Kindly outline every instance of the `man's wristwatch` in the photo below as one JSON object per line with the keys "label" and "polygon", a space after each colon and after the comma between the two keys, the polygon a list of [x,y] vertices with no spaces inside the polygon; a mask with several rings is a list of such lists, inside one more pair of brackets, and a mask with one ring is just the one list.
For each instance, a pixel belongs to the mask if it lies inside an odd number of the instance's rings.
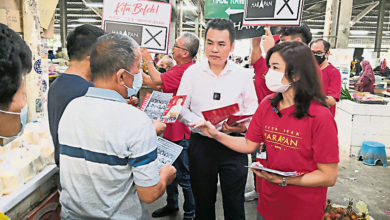
{"label": "man's wristwatch", "polygon": [[283,187],[287,186],[286,179],[286,177],[282,177],[282,183],[280,184],[279,185]]}

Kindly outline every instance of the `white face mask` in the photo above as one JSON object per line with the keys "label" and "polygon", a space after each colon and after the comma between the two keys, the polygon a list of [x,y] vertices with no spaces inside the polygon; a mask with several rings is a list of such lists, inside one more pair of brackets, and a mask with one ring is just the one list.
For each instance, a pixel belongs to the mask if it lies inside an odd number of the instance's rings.
{"label": "white face mask", "polygon": [[274,92],[283,93],[292,85],[289,84],[282,84],[282,80],[285,74],[281,72],[276,71],[271,69],[269,69],[265,77],[267,88],[268,86],[268,89]]}

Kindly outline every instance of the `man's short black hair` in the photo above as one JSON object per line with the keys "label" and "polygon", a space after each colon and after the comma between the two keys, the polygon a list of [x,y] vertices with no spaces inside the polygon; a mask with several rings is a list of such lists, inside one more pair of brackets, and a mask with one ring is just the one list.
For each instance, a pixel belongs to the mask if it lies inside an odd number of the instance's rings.
{"label": "man's short black hair", "polygon": [[220,18],[215,18],[217,19],[213,19],[208,22],[207,27],[205,31],[205,35],[207,38],[207,34],[209,30],[210,29],[221,30],[228,30],[229,33],[230,43],[233,44],[235,40],[236,36],[236,35],[233,22],[231,20]]}
{"label": "man's short black hair", "polygon": [[105,34],[103,30],[97,27],[87,24],[76,27],[68,36],[67,39],[67,48],[68,56],[70,60],[75,60],[80,61],[84,59],[85,57],[90,55],[90,52],[92,47],[96,41],[98,37],[99,37]]}
{"label": "man's short black hair", "polygon": [[306,43],[308,46],[312,39],[312,33],[311,35],[310,29],[306,24],[302,23],[301,26],[297,27],[289,27],[291,26],[286,27],[282,27],[280,32],[280,36],[290,36],[294,38],[298,37],[302,39],[302,42]]}
{"label": "man's short black hair", "polygon": [[312,44],[316,43],[321,42],[323,43],[325,52],[328,52],[330,48],[330,46],[331,46],[329,42],[323,39],[317,39],[310,43],[310,48],[312,45]]}
{"label": "man's short black hair", "polygon": [[20,87],[23,74],[30,72],[32,68],[32,54],[30,49],[22,38],[15,32],[9,28],[5,25],[0,23],[0,109],[7,110],[12,101],[13,97],[19,88]]}
{"label": "man's short black hair", "polygon": [[137,58],[136,55],[136,51],[139,47],[137,43],[133,39],[126,35],[116,34],[106,34],[106,35],[99,37],[96,43],[91,50],[90,65],[92,76],[93,81],[98,78],[102,78],[109,77],[113,74],[121,69],[130,70]]}

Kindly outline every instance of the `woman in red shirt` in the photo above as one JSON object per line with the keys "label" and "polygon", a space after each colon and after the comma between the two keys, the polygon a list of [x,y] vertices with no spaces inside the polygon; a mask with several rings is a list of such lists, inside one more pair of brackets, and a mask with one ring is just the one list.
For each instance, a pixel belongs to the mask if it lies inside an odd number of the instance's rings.
{"label": "woman in red shirt", "polygon": [[[286,42],[275,46],[268,52],[266,61],[269,67],[266,77],[266,86],[275,93],[268,96],[262,101],[253,117],[245,137],[233,137],[217,131],[210,122],[201,122],[193,126],[200,129],[206,135],[217,140],[232,149],[242,153],[250,153],[255,151],[263,141],[266,146],[267,157],[265,167],[282,171],[296,171],[303,174],[296,177],[284,177],[263,171],[251,169],[262,181],[262,192],[259,197],[258,210],[259,214],[258,219],[276,220],[289,219],[305,220],[322,219],[323,211],[326,201],[327,187],[335,184],[337,179],[339,156],[338,150],[337,127],[332,115],[326,105],[313,55],[307,46],[298,42]],[[225,122],[224,126],[229,127]]]}

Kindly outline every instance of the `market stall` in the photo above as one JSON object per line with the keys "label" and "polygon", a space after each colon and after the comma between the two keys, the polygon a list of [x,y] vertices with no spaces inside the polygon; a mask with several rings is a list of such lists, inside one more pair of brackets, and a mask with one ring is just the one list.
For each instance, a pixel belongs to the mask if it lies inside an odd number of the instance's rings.
{"label": "market stall", "polygon": [[49,195],[56,191],[56,175],[58,169],[54,162],[54,147],[52,143],[50,133],[48,127],[47,120],[40,119],[26,125],[23,135],[0,148],[0,212],[4,213],[12,219],[21,219],[34,209],[38,205]]}
{"label": "market stall", "polygon": [[388,157],[390,157],[390,140],[389,136],[390,132],[390,103],[388,98],[386,98],[366,93],[359,93],[352,91],[352,95],[354,101],[344,99],[337,103],[335,119],[337,124],[340,150],[345,153],[349,154],[351,156],[357,156],[363,141],[376,141],[382,143],[386,146],[386,152]]}

